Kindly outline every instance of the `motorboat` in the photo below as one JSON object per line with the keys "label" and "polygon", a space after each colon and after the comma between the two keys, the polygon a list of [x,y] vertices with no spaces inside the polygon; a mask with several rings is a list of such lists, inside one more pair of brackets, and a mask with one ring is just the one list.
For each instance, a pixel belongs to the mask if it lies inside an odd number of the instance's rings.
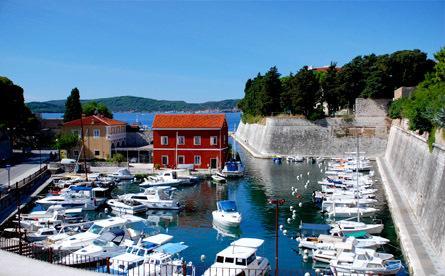
{"label": "motorboat", "polygon": [[189,169],[174,169],[173,172],[176,172],[177,176],[177,179],[182,180],[181,185],[193,185],[199,182],[200,178],[191,174]]}
{"label": "motorboat", "polygon": [[345,237],[354,237],[357,241],[356,247],[361,248],[377,248],[382,246],[388,243],[390,241],[387,239],[379,236],[371,235],[365,231],[357,231],[359,232],[343,233],[335,233],[332,235],[342,235]]}
{"label": "motorboat", "polygon": [[36,231],[40,228],[59,228],[62,224],[71,223],[78,223],[84,221],[83,213],[82,208],[78,208],[66,209],[59,205],[51,205],[47,210],[39,211],[34,211],[28,214],[22,214],[20,217],[20,221],[14,221],[16,224],[20,223],[20,226],[30,232]]}
{"label": "motorboat", "polygon": [[127,168],[122,168],[113,173],[108,175],[109,176],[119,181],[129,181],[134,179],[134,177],[131,173]]}
{"label": "motorboat", "polygon": [[232,227],[236,227],[240,225],[242,218],[241,214],[237,211],[237,207],[235,201],[228,200],[224,200],[222,201],[218,201],[217,204],[217,210],[213,211],[212,214],[213,219],[214,223],[216,223],[225,226]]}
{"label": "motorboat", "polygon": [[239,238],[241,234],[241,230],[240,227],[230,227],[219,224],[215,222],[212,223],[213,230],[214,228],[217,232],[217,240],[219,240],[219,238],[223,238],[227,237],[235,239],[235,238]]}
{"label": "motorboat", "polygon": [[380,234],[385,226],[381,223],[369,224],[362,223],[364,222],[360,222],[349,220],[339,220],[341,221],[337,221],[330,224],[332,228],[331,231],[333,233],[338,232],[347,233],[351,233],[356,232],[365,231],[370,234]]}
{"label": "motorboat", "polygon": [[163,209],[178,210],[183,207],[180,203],[172,199],[175,188],[173,188],[166,186],[161,186],[157,187],[146,188],[143,193],[127,194],[121,196],[118,198],[125,200],[132,200],[141,203],[149,209]]}
{"label": "motorboat", "polygon": [[116,199],[111,199],[107,201],[107,204],[111,207],[112,211],[121,214],[121,213],[126,214],[133,214],[145,212],[148,209],[147,206],[137,201],[130,199],[123,198],[120,198]]}
{"label": "motorboat", "polygon": [[43,208],[47,208],[53,205],[59,205],[66,208],[81,208],[84,210],[94,210],[104,204],[107,199],[105,195],[108,191],[108,188],[77,186],[70,186],[70,188],[58,196],[48,196],[42,199],[37,200],[36,203],[43,207]]}
{"label": "motorboat", "polygon": [[130,270],[143,264],[147,260],[149,255],[153,253],[153,250],[166,243],[172,240],[173,236],[165,234],[158,234],[153,236],[147,237],[139,240],[137,244],[130,246],[128,246],[125,252],[110,259],[110,270],[111,274],[123,275],[127,275]]}
{"label": "motorboat", "polygon": [[256,255],[257,250],[264,242],[264,240],[251,238],[242,238],[233,242],[225,249],[216,254],[216,256],[214,264],[204,272],[204,276],[227,276],[244,275],[248,276],[259,275],[263,276],[268,274],[270,271],[270,265],[268,259],[264,257],[260,257]]}
{"label": "motorboat", "polygon": [[177,174],[175,171],[164,171],[155,176],[149,176],[145,178],[143,182],[139,184],[139,186],[145,188],[155,186],[177,186],[181,185],[184,181],[183,179],[178,179]]}
{"label": "motorboat", "polygon": [[347,274],[349,275],[353,273],[355,275],[393,275],[400,271],[402,267],[401,260],[390,260],[382,259],[377,256],[373,256],[365,252],[364,254],[360,254],[342,253],[336,258],[330,261],[330,268],[334,275],[343,275]]}
{"label": "motorboat", "polygon": [[282,162],[282,157],[278,156],[274,156],[272,159],[272,161],[276,164],[281,164]]}
{"label": "motorboat", "polygon": [[364,231],[360,231],[362,232],[357,232],[344,234],[340,232],[341,233],[332,233],[331,235],[321,234],[317,237],[302,237],[297,238],[300,248],[314,249],[321,249],[332,248],[334,244],[340,243],[344,243],[348,238],[354,241],[354,246],[358,248],[377,248],[389,242],[389,240],[385,238],[378,236],[374,236],[369,234]]}
{"label": "motorboat", "polygon": [[216,173],[211,176],[212,180],[213,181],[219,183],[225,183],[227,181],[226,177],[220,174]]}
{"label": "motorboat", "polygon": [[[128,270],[128,275],[155,276],[159,275],[178,276],[183,276],[183,260],[176,257],[183,251],[189,247],[181,242],[179,243],[167,243],[160,246],[154,249],[152,253],[147,256],[142,264]],[[195,270],[192,264],[190,263],[185,267],[189,266],[191,269],[191,273],[186,275],[195,275]]]}
{"label": "motorboat", "polygon": [[110,231],[105,232],[97,238],[93,240],[91,244],[68,255],[61,259],[60,263],[67,264],[71,266],[75,266],[83,264],[92,264],[92,265],[103,262],[104,258],[111,258],[118,255],[122,254],[126,251],[126,247],[133,245],[133,241],[125,238],[125,231],[121,229],[110,229]]}
{"label": "motorboat", "polygon": [[41,241],[46,239],[49,235],[50,236],[57,234],[59,232],[54,228],[41,228],[37,230],[38,231],[26,235],[27,240],[31,242]]}
{"label": "motorboat", "polygon": [[226,178],[235,177],[242,177],[244,174],[245,170],[244,166],[241,161],[232,160],[227,162],[226,162],[224,167],[222,171],[222,173]]}
{"label": "motorboat", "polygon": [[333,197],[329,197],[324,200],[321,205],[321,211],[324,212],[330,210],[335,207],[335,208],[344,207],[356,207],[358,203],[360,207],[372,207],[378,201],[374,199],[359,199],[353,198]]}
{"label": "motorboat", "polygon": [[121,229],[125,230],[127,229],[126,225],[132,223],[142,221],[144,220],[141,218],[129,215],[125,215],[121,217],[111,217],[106,219],[94,221],[93,225],[85,232],[66,237],[53,245],[53,249],[60,250],[77,250],[88,245],[102,234],[113,229]]}
{"label": "motorboat", "polygon": [[299,248],[313,249],[315,250],[319,248],[321,244],[325,245],[326,244],[331,245],[337,243],[343,242],[345,238],[338,236],[326,235],[322,234],[317,237],[298,237],[297,239]]}
{"label": "motorboat", "polygon": [[369,217],[374,215],[379,210],[375,208],[371,207],[362,206],[346,207],[337,207],[334,205],[327,208],[326,207],[326,212],[329,217],[350,217],[357,216],[358,213],[362,217]]}

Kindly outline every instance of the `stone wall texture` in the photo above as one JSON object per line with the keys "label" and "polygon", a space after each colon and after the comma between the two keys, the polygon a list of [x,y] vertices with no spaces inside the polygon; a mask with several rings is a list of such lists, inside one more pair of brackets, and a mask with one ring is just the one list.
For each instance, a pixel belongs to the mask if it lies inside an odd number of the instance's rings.
{"label": "stone wall texture", "polygon": [[409,204],[413,212],[415,217],[424,230],[426,235],[434,246],[437,252],[445,262],[445,146],[441,144],[434,144],[432,152],[429,149],[425,138],[394,124],[390,131],[385,158],[396,179],[394,179],[403,192],[403,196]]}
{"label": "stone wall texture", "polygon": [[392,99],[371,99],[357,98],[355,102],[355,113],[356,117],[385,117],[387,113],[388,109],[388,105],[391,100]]}

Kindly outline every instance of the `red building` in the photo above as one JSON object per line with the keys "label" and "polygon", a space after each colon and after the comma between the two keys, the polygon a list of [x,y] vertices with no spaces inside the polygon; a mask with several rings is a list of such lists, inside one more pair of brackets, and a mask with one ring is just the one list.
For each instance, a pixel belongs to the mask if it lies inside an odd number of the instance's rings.
{"label": "red building", "polygon": [[153,135],[153,164],[158,164],[162,167],[176,168],[181,164],[193,164],[195,169],[200,169],[215,168],[222,169],[227,158],[228,144],[228,127],[224,114],[156,114],[152,125]]}

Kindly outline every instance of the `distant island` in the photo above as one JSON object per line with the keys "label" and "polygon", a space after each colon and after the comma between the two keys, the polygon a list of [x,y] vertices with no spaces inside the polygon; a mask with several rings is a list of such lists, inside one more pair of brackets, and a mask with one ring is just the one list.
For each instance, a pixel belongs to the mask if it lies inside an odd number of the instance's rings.
{"label": "distant island", "polygon": [[[116,97],[82,100],[81,103],[84,103],[93,101],[104,104],[113,112],[178,112],[185,111],[189,112],[206,111],[214,111],[223,112],[238,111],[237,106],[239,99],[230,99],[219,101],[211,101],[200,103],[188,103],[184,101],[177,101],[159,100],[147,98],[131,96],[120,96]],[[65,109],[65,100],[50,100],[52,101],[36,102],[30,102],[26,104],[33,113],[63,113]]]}

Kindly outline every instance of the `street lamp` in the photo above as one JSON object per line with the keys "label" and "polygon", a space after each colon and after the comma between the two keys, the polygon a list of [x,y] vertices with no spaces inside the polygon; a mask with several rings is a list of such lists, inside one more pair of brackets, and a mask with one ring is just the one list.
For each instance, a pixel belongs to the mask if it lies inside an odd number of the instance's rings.
{"label": "street lamp", "polygon": [[285,200],[283,199],[269,199],[269,204],[274,204],[275,206],[275,249],[275,275],[278,276],[278,266],[279,268],[278,261],[278,214],[279,206],[283,205],[285,202]]}
{"label": "street lamp", "polygon": [[6,167],[8,175],[8,192],[10,189],[10,173],[11,165],[7,164]]}

